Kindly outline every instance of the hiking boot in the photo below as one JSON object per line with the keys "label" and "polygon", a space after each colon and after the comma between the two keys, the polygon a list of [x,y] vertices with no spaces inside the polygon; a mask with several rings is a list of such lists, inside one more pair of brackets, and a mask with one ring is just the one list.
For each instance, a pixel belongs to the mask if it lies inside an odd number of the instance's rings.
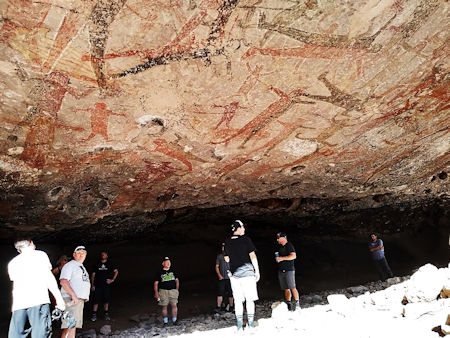
{"label": "hiking boot", "polygon": [[234,312],[234,306],[229,306],[227,312],[231,312],[230,313]]}
{"label": "hiking boot", "polygon": [[97,314],[95,313],[93,313],[91,317],[91,321],[94,322],[97,320]]}
{"label": "hiking boot", "polygon": [[297,311],[301,310],[300,304],[299,301],[296,301],[293,305],[293,311]]}
{"label": "hiking boot", "polygon": [[288,311],[292,311],[292,305],[293,305],[290,301],[286,301],[287,306],[288,310]]}
{"label": "hiking boot", "polygon": [[222,312],[222,308],[221,307],[217,307],[212,311],[216,314],[220,314]]}
{"label": "hiking boot", "polygon": [[106,321],[110,321],[111,319],[108,313],[105,313],[104,318]]}

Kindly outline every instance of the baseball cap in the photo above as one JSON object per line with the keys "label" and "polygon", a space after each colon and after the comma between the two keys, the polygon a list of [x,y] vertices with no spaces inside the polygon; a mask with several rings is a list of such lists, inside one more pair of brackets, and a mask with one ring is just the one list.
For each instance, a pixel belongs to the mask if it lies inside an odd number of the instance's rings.
{"label": "baseball cap", "polygon": [[282,237],[287,238],[287,237],[286,233],[282,232],[278,232],[280,233],[277,233],[277,239],[281,238]]}
{"label": "baseball cap", "polygon": [[166,256],[166,257],[163,258],[163,261],[170,260],[170,258]]}
{"label": "baseball cap", "polygon": [[86,246],[79,245],[81,246],[77,246],[74,250],[74,252],[83,251],[87,251],[85,247]]}
{"label": "baseball cap", "polygon": [[235,220],[232,224],[231,226],[231,230],[234,232],[235,231],[239,228],[244,226],[243,222],[239,220]]}

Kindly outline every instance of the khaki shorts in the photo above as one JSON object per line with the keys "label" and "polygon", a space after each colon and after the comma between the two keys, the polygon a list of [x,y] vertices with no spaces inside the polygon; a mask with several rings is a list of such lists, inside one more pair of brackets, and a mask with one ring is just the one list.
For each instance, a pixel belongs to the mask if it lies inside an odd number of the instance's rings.
{"label": "khaki shorts", "polygon": [[171,304],[176,304],[178,303],[179,291],[176,289],[166,290],[164,289],[160,289],[159,292],[160,300],[158,304],[161,306],[166,306],[170,303]]}
{"label": "khaki shorts", "polygon": [[[64,298],[64,300],[66,304],[66,311],[68,311],[72,317],[76,318],[76,328],[82,328],[83,324],[83,312],[85,300],[80,299],[78,303],[74,305],[72,305],[72,300],[69,298]],[[68,328],[68,324],[66,320],[62,319],[61,322],[61,329],[65,329]]]}

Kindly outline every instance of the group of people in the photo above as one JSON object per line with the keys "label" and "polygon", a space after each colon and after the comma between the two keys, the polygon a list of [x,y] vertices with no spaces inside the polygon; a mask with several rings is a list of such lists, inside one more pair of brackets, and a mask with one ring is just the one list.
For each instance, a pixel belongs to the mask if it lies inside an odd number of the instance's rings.
{"label": "group of people", "polygon": [[[15,247],[19,253],[8,265],[8,272],[13,284],[13,297],[12,314],[8,338],[25,337],[32,331],[34,337],[49,337],[52,331],[49,294],[50,290],[56,302],[55,308],[70,314],[76,321],[76,326],[72,325],[63,317],[61,326],[63,338],[75,338],[76,328],[82,328],[84,304],[89,298],[92,290],[93,306],[91,320],[96,322],[98,305],[103,303],[105,320],[109,320],[110,285],[115,282],[119,269],[109,262],[107,251],[101,252],[100,259],[93,267],[91,278],[83,264],[88,253],[84,246],[77,246],[73,253],[73,261],[63,256],[53,270],[46,252],[36,250],[33,240],[25,239],[15,241]],[[245,235],[246,228],[242,221],[236,219],[231,226],[232,235],[222,243],[221,252],[217,257],[215,268],[218,279],[217,312],[223,311],[224,301],[228,299],[227,311],[235,311],[237,331],[244,331],[244,302],[247,315],[247,325],[250,330],[255,327],[255,302],[258,298],[257,283],[261,277],[255,247],[251,239]],[[177,273],[172,269],[170,257],[164,257],[160,268],[154,276],[154,296],[161,308],[163,325],[169,325],[169,304],[172,324],[177,325],[178,302],[180,282]],[[275,235],[279,246],[274,258],[278,264],[278,280],[286,302],[291,311],[300,311],[299,293],[296,287],[294,262],[297,257],[293,244],[288,241],[286,233],[279,232]],[[393,276],[384,254],[384,248],[382,240],[372,233],[369,248],[382,281]],[[60,273],[61,290],[58,289],[57,282],[52,272],[56,275]]]}
{"label": "group of people", "polygon": [[[84,304],[89,299],[91,291],[93,291],[93,311],[91,319],[96,321],[96,315],[99,303],[103,303],[105,320],[109,320],[108,310],[110,295],[109,285],[114,282],[118,274],[118,269],[108,262],[108,255],[105,251],[101,253],[99,262],[94,265],[91,277],[83,264],[88,253],[84,246],[78,246],[74,249],[72,261],[66,256],[61,256],[53,270],[47,254],[37,249],[31,239],[22,239],[15,242],[15,247],[19,254],[8,263],[8,272],[13,285],[13,295],[12,314],[8,336],[10,338],[27,337],[31,332],[33,337],[50,337],[52,333],[52,315],[50,311],[50,305],[49,290],[55,300],[55,308],[61,311],[65,311],[70,316],[61,316],[61,327],[62,331],[61,338],[75,338],[76,328],[82,328],[83,320]],[[60,290],[55,278],[59,273]]]}

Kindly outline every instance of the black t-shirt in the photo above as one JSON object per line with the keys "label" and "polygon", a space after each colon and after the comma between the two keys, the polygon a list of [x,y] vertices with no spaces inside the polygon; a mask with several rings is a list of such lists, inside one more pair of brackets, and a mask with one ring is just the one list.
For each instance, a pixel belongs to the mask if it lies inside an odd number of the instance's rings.
{"label": "black t-shirt", "polygon": [[114,275],[114,270],[116,269],[115,265],[114,265],[108,261],[104,263],[100,261],[93,266],[93,272],[95,273],[94,284],[97,287],[103,287],[107,285],[106,280],[108,279],[112,279]]}
{"label": "black t-shirt", "polygon": [[251,260],[248,254],[256,250],[256,249],[252,241],[249,237],[243,236],[233,236],[225,241],[225,255],[230,257],[230,271],[233,273],[241,266],[247,263],[251,263]]}
{"label": "black t-shirt", "polygon": [[[293,251],[295,254],[295,249],[293,245],[289,242],[287,242],[284,246],[280,245],[279,248],[279,253],[280,257],[282,257],[289,256]],[[290,260],[288,261],[282,261],[278,263],[280,272],[281,271],[295,271],[294,260]]]}
{"label": "black t-shirt", "polygon": [[162,268],[156,272],[154,279],[154,281],[158,281],[158,289],[163,289],[167,290],[176,289],[176,284],[175,280],[178,279],[171,267],[169,270],[165,270]]}

